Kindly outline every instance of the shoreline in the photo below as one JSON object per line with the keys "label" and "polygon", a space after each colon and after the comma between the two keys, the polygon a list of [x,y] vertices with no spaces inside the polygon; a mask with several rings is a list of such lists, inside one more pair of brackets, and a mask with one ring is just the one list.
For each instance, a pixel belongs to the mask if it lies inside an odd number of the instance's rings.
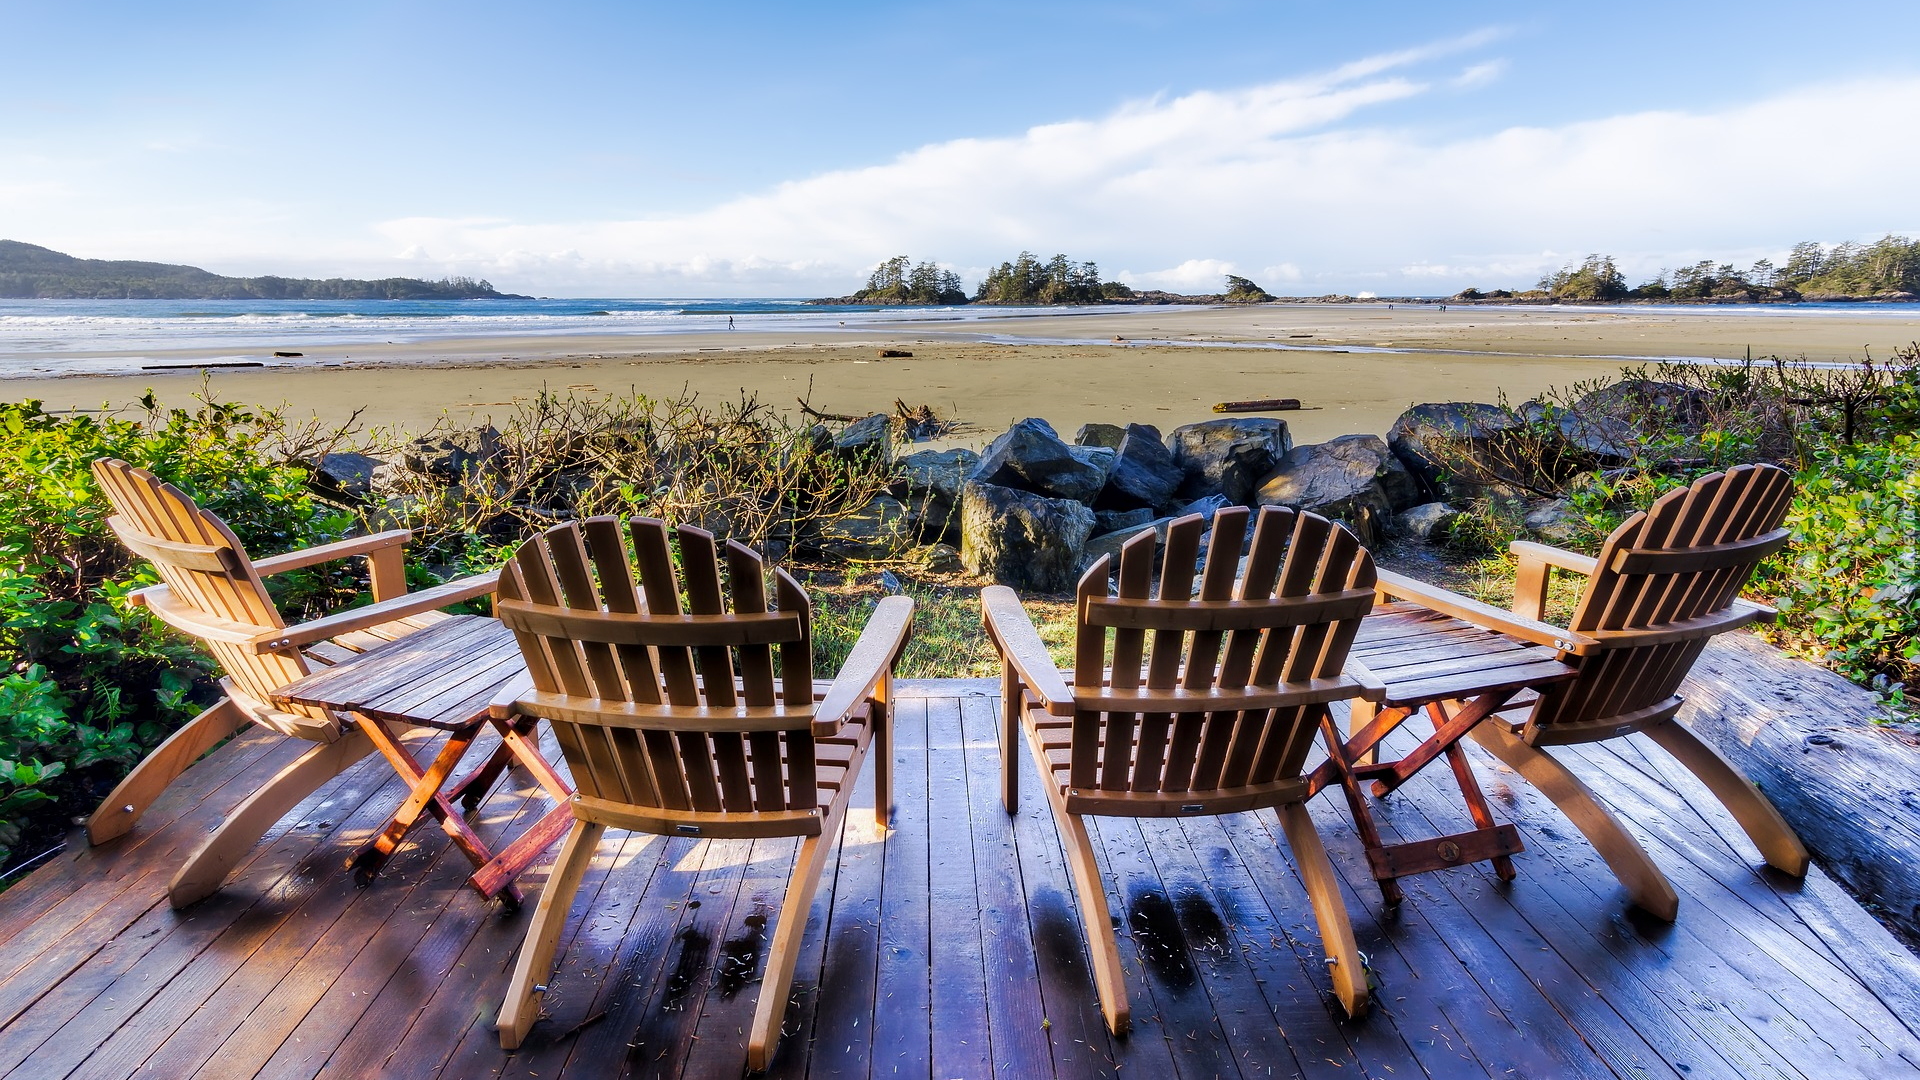
{"label": "shoreline", "polygon": [[[734,399],[744,391],[789,414],[810,390],[813,407],[840,414],[891,410],[894,400],[931,406],[988,437],[1022,416],[1043,416],[1068,435],[1079,423],[1139,421],[1169,427],[1211,417],[1214,402],[1269,397],[1300,398],[1307,409],[1280,413],[1303,443],[1366,430],[1381,434],[1408,405],[1431,401],[1493,400],[1503,391],[1514,401],[1665,358],[1728,360],[1777,354],[1840,363],[1857,361],[1866,347],[1878,359],[1920,337],[1920,313],[1869,315],[1622,310],[1494,305],[1390,308],[1368,305],[1238,305],[1202,308],[1142,307],[1066,313],[996,312],[990,328],[977,321],[881,320],[843,328],[706,330],[666,333],[466,336],[393,344],[297,344],[298,361],[274,360],[275,341],[136,353],[144,364],[191,365],[197,361],[261,361],[263,367],[126,371],[130,351],[101,350],[97,358],[42,353],[42,363],[97,359],[122,370],[5,378],[0,387],[10,401],[36,397],[55,410],[125,407],[151,388],[169,405],[183,404],[205,385],[221,399],[274,406],[336,422],[360,409],[367,425],[421,428],[445,415],[461,423],[497,422],[543,389],[592,395],[642,393],[661,399],[692,391],[705,400]],[[882,360],[880,348],[904,349],[914,357]]]}

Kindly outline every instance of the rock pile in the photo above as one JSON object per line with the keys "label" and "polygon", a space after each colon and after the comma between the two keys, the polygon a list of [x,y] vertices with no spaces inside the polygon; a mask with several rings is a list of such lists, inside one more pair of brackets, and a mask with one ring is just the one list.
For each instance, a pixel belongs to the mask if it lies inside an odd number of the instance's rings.
{"label": "rock pile", "polygon": [[[897,453],[887,415],[877,414],[834,431],[818,426],[811,437],[818,451],[891,463],[892,490],[792,538],[793,544],[831,557],[862,561],[908,558],[942,572],[958,569],[1032,592],[1069,592],[1085,566],[1149,527],[1163,539],[1170,521],[1230,505],[1291,507],[1345,522],[1369,546],[1394,536],[1422,542],[1446,537],[1462,515],[1464,501],[1492,495],[1515,500],[1527,526],[1547,540],[1563,539],[1578,525],[1577,515],[1567,501],[1527,496],[1504,473],[1518,456],[1543,469],[1607,468],[1632,458],[1639,435],[1629,417],[1653,408],[1686,421],[1705,407],[1687,388],[1641,380],[1611,385],[1566,408],[1451,402],[1415,405],[1400,416],[1385,435],[1355,434],[1295,446],[1285,420],[1251,416],[1211,419],[1161,432],[1151,424],[1086,424],[1068,442],[1043,418],[1020,419],[979,453],[964,448]],[[501,452],[499,432],[484,428],[417,441],[394,464],[355,454],[330,455],[317,465],[315,482],[344,495],[378,500],[393,469],[430,476],[454,491],[473,482]]]}

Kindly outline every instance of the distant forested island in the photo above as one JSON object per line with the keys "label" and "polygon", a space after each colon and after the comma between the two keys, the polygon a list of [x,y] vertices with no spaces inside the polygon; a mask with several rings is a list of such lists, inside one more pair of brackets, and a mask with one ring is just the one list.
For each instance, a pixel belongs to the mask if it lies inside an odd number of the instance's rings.
{"label": "distant forested island", "polygon": [[1275,299],[1250,280],[1226,274],[1227,291],[1217,294],[1191,295],[1154,290],[1136,290],[1120,282],[1103,281],[1095,261],[1077,262],[1060,253],[1045,261],[1024,250],[1014,259],[989,270],[975,294],[969,298],[957,273],[926,261],[914,264],[908,255],[896,256],[881,263],[870,276],[865,287],[851,295],[807,301],[819,305],[1044,305],[1212,303],[1266,302]]}
{"label": "distant forested island", "polygon": [[1871,244],[1845,243],[1826,245],[1809,240],[1795,245],[1782,266],[1762,257],[1745,270],[1709,259],[1675,269],[1663,269],[1651,280],[1630,288],[1611,255],[1591,254],[1583,261],[1542,277],[1534,289],[1522,291],[1466,289],[1454,297],[1459,300],[1618,302],[1781,302],[1871,299],[1905,301],[1920,299],[1920,241],[1890,234]]}
{"label": "distant forested island", "polygon": [[310,279],[269,276],[241,278],[218,275],[193,266],[136,261],[81,259],[32,244],[0,239],[0,299],[170,299],[413,300],[532,299],[525,296],[497,292],[488,281],[457,277],[433,281],[408,278],[371,279]]}

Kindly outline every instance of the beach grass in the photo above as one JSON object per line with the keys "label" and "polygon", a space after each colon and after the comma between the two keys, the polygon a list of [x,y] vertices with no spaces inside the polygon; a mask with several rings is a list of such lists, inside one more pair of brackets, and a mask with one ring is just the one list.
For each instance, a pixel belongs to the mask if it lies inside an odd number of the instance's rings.
{"label": "beach grass", "polygon": [[[999,666],[982,625],[979,584],[948,579],[900,580],[901,591],[915,601],[913,632],[897,673],[902,679],[999,677]],[[816,573],[806,582],[813,602],[816,673],[825,676],[839,669],[876,603],[893,591],[878,571],[850,571],[844,574]],[[1025,598],[1024,602],[1057,664],[1069,668],[1074,635],[1072,598]]]}

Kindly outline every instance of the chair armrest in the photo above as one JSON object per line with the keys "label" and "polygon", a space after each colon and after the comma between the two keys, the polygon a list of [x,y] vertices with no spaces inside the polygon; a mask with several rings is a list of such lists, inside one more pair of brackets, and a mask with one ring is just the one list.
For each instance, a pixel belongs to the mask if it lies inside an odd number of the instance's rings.
{"label": "chair armrest", "polygon": [[838,674],[815,709],[813,731],[816,737],[829,737],[838,731],[849,714],[870,697],[878,684],[890,675],[909,637],[914,603],[909,596],[890,596],[881,600],[852,647]]}
{"label": "chair armrest", "polygon": [[508,720],[519,714],[518,701],[532,692],[535,688],[531,675],[523,671],[504,684],[491,700],[488,708],[490,716],[495,719]]}
{"label": "chair armrest", "polygon": [[1387,695],[1386,685],[1370,668],[1360,661],[1349,656],[1343,668],[1343,673],[1361,686],[1362,690],[1358,696],[1365,700],[1377,703],[1385,700]]}
{"label": "chair armrest", "polygon": [[1558,568],[1590,577],[1597,566],[1597,560],[1543,544],[1526,541],[1515,541],[1510,544],[1510,551],[1516,558],[1517,562],[1511,611],[1519,617],[1538,621],[1544,617],[1551,569]]}
{"label": "chair armrest", "polygon": [[1470,598],[1381,569],[1376,588],[1380,596],[1411,600],[1429,609],[1496,632],[1577,655],[1588,655],[1598,650],[1600,643],[1590,637],[1493,607]]}
{"label": "chair armrest", "polygon": [[1003,663],[1013,670],[1021,682],[1040,697],[1050,715],[1068,717],[1074,715],[1075,705],[1073,694],[1034,627],[1029,616],[1013,590],[1005,586],[990,586],[982,590],[983,619]]}
{"label": "chair armrest", "polygon": [[1534,561],[1587,576],[1591,576],[1597,567],[1597,559],[1540,543],[1522,540],[1517,540],[1510,543],[1510,552],[1523,562]]}
{"label": "chair armrest", "polygon": [[370,554],[379,550],[404,546],[411,538],[411,530],[400,529],[385,531],[300,550],[253,561],[254,569],[262,577],[334,560]]}
{"label": "chair armrest", "polygon": [[1778,621],[1779,611],[1773,607],[1748,601],[1737,597],[1732,601],[1731,609],[1749,617],[1746,622],[1758,622],[1771,624]]}
{"label": "chair armrest", "polygon": [[497,587],[498,570],[445,583],[439,586],[342,612],[256,636],[249,643],[256,653],[278,652],[324,640],[342,634],[443,607],[464,600],[493,593]]}

